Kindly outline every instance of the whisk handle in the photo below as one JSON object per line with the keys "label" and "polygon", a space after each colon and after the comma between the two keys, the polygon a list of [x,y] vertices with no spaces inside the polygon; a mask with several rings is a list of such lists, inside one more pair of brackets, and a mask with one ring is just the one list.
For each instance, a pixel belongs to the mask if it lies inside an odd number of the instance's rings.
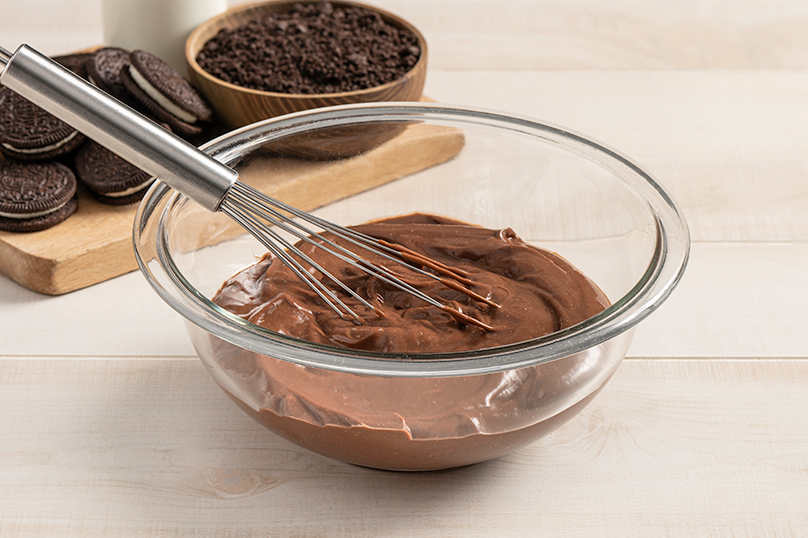
{"label": "whisk handle", "polygon": [[237,172],[212,158],[191,145],[95,87],[27,45],[21,45],[13,55],[0,48],[0,82],[138,167],[174,188],[209,210],[216,211],[232,185],[238,178]]}

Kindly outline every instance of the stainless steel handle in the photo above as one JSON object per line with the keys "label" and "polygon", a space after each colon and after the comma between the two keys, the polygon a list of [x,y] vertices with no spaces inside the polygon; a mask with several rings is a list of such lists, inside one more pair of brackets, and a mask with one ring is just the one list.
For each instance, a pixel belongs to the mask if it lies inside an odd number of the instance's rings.
{"label": "stainless steel handle", "polygon": [[26,45],[21,45],[13,55],[0,48],[1,83],[75,128],[84,134],[148,173],[170,185],[210,211],[216,211],[232,185],[238,179],[238,173],[91,85],[73,73]]}

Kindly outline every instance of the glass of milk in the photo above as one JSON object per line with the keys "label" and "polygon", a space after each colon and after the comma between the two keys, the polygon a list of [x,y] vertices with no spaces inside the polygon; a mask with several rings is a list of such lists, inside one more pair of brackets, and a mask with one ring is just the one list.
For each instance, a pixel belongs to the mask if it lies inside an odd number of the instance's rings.
{"label": "glass of milk", "polygon": [[210,18],[225,11],[227,7],[227,0],[102,0],[102,13],[104,44],[108,46],[116,46],[131,50],[140,49],[153,53],[170,64],[181,73],[185,74],[187,70],[184,51],[186,38],[196,26]]}

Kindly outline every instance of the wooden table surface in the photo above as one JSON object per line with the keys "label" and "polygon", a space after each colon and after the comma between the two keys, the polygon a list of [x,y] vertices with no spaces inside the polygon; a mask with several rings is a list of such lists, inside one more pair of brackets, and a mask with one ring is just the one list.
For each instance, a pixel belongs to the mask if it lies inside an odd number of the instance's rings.
{"label": "wooden table surface", "polygon": [[[62,297],[45,297],[0,277],[0,536],[539,536],[808,536],[808,2],[793,0],[752,1],[439,0],[373,0],[377,4],[414,22],[431,44],[426,94],[440,101],[525,114],[572,128],[622,150],[649,168],[674,195],[689,220],[693,241],[691,263],[672,299],[639,326],[633,346],[611,383],[579,416],[547,438],[497,461],[452,471],[422,474],[385,473],[348,466],[307,452],[272,435],[230,403],[205,372],[187,340],[180,317],[160,301],[137,272]],[[101,41],[99,0],[1,0],[0,45],[10,48],[25,40],[51,54],[82,48]]]}

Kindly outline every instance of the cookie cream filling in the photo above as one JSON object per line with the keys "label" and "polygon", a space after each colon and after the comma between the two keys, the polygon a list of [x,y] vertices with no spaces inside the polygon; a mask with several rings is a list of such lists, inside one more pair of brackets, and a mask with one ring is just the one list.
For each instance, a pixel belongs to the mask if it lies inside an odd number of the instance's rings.
{"label": "cookie cream filling", "polygon": [[55,143],[50,145],[37,148],[23,149],[18,148],[6,143],[2,143],[2,146],[11,151],[22,154],[36,154],[48,152],[60,148],[70,141],[78,135],[78,131],[73,131],[71,134]]}
{"label": "cookie cream filling", "polygon": [[67,204],[67,200],[65,202],[51,209],[46,210],[37,212],[27,213],[14,213],[0,212],[0,217],[15,219],[21,219],[19,220],[41,217],[55,212],[60,209]]}
{"label": "cookie cream filling", "polygon": [[100,193],[104,196],[109,197],[122,197],[130,195],[143,190],[147,188],[154,182],[154,177],[152,179],[134,187],[121,191],[109,193]]}
{"label": "cookie cream filling", "polygon": [[153,100],[164,109],[181,120],[187,123],[192,124],[196,122],[197,118],[180,108],[169,100],[148,82],[137,70],[133,65],[129,65],[129,71],[137,85]]}

